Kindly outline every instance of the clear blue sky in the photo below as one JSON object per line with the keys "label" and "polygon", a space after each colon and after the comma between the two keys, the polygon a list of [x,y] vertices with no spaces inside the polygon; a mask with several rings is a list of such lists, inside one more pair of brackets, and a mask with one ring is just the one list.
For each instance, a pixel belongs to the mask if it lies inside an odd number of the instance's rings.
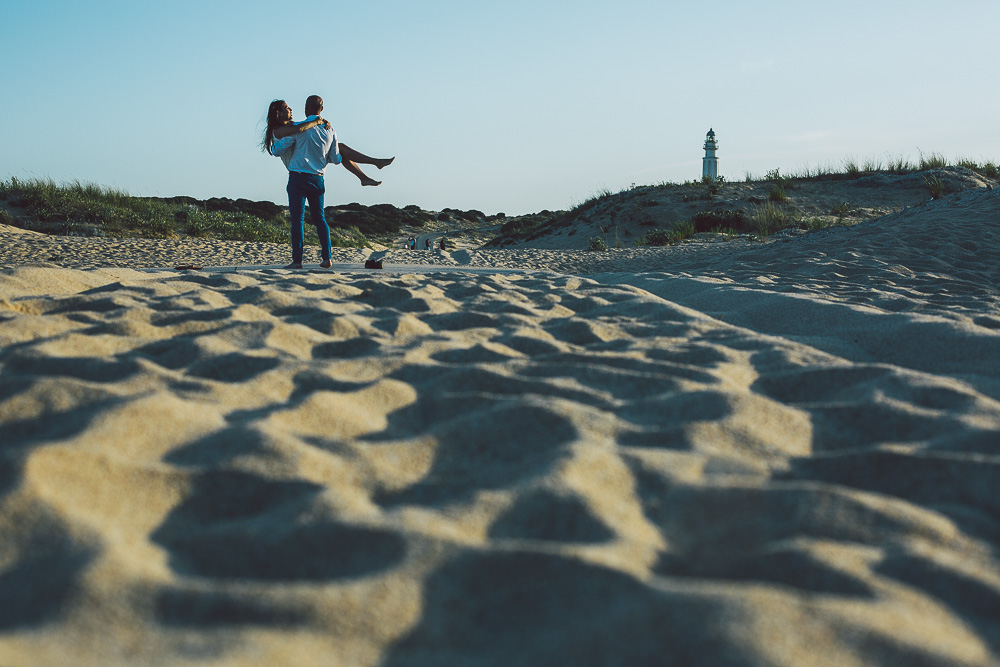
{"label": "clear blue sky", "polygon": [[907,157],[916,161],[919,150],[979,160],[1000,160],[997,28],[1000,23],[998,0],[876,0],[815,3],[782,0],[697,2],[550,0],[266,3],[255,0],[221,1],[1,0],[0,5],[0,122],[8,131],[0,149],[0,178],[47,178],[117,187],[136,195],[250,198],[285,202],[283,165],[257,149],[267,104],[274,98],[287,99],[301,120],[306,96],[319,93],[342,142],[375,156],[397,156],[397,164],[374,174],[386,181],[379,188],[363,188],[342,168],[327,171],[327,203],[414,204],[432,210],[449,207],[513,214],[570,208],[604,189],[700,178],[704,134],[713,126],[720,142],[720,173],[731,180],[777,168],[787,171],[854,158]]}

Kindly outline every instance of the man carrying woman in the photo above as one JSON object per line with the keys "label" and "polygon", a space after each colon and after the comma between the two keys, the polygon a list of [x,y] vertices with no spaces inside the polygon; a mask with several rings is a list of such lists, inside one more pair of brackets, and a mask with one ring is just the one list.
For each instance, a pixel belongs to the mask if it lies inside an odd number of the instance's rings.
{"label": "man carrying woman", "polygon": [[265,151],[282,159],[290,173],[287,188],[291,227],[292,263],[284,268],[303,269],[303,231],[305,202],[309,203],[311,223],[316,227],[321,249],[322,268],[331,268],[330,233],[324,214],[324,197],[325,193],[324,172],[327,164],[342,164],[359,178],[363,185],[376,186],[380,184],[363,173],[357,163],[372,164],[380,169],[391,164],[394,158],[382,159],[368,157],[338,142],[336,134],[331,125],[320,117],[323,107],[323,99],[314,94],[306,100],[306,121],[297,125],[292,123],[292,110],[281,100],[272,101],[268,111],[267,128],[261,145]]}

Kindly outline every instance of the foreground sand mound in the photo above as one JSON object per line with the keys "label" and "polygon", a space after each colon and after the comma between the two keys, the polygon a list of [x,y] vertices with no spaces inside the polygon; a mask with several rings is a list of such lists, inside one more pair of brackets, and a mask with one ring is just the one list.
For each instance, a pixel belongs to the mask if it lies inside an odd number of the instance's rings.
{"label": "foreground sand mound", "polygon": [[994,310],[1000,307],[997,288],[1000,284],[1000,191],[984,189],[947,197],[848,228],[840,228],[782,240],[775,244],[736,248],[707,260],[692,252],[659,262],[655,268],[704,276],[758,288],[809,294],[820,298],[867,304],[889,311],[916,311],[937,312]]}
{"label": "foreground sand mound", "polygon": [[[749,266],[743,275],[723,276],[691,254],[683,271],[639,275],[469,274],[451,270],[411,275],[266,270],[192,274],[24,267],[0,273],[0,664],[386,664],[743,665],[988,664],[1000,658],[1000,518],[1000,409],[998,313],[992,302],[967,299],[953,312],[934,288],[997,270],[929,250],[940,264],[898,273],[900,284],[875,286],[896,299],[933,305],[887,310],[858,275],[884,273],[856,241],[823,258],[795,243],[773,245],[774,266],[746,265],[746,255],[713,258]],[[862,267],[839,280],[840,292],[823,295],[841,261]],[[452,260],[478,263],[474,252]]]}
{"label": "foreground sand mound", "polygon": [[[558,270],[588,275],[478,273],[453,269],[420,274],[262,270],[198,273],[23,266],[0,271],[0,664],[706,664],[995,664],[1000,662],[999,485],[1000,479],[1000,210],[997,193],[980,189],[853,227],[763,244],[743,242],[589,253],[536,250],[378,253],[390,267],[411,262]],[[181,244],[8,235],[0,257],[9,267],[30,258],[97,266],[167,266],[183,258],[243,263],[282,262],[288,247],[208,242]],[[338,262],[362,262],[371,253],[339,250]]]}

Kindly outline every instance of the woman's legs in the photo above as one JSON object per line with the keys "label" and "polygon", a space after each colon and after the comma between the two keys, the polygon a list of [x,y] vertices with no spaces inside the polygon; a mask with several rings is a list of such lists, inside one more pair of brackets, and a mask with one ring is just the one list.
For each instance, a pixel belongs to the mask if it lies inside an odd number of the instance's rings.
{"label": "woman's legs", "polygon": [[376,181],[365,174],[355,162],[344,158],[341,164],[350,172],[359,178],[360,181],[363,186],[377,186],[381,184],[381,181]]}
{"label": "woman's legs", "polygon": [[338,143],[338,149],[343,159],[342,164],[346,169],[359,178],[363,186],[378,186],[382,181],[376,181],[365,174],[358,165],[358,163],[375,165],[380,170],[394,161],[394,158],[373,158],[359,152],[343,143]]}

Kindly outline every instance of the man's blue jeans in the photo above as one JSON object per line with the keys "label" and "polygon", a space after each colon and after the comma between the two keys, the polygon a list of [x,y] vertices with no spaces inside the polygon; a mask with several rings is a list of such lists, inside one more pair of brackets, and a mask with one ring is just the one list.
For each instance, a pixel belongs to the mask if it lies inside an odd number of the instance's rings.
{"label": "man's blue jeans", "polygon": [[321,253],[323,261],[330,260],[330,232],[324,216],[324,203],[325,187],[323,175],[290,171],[286,190],[289,198],[289,205],[293,262],[301,263],[303,259],[303,229],[306,201],[308,200],[311,222],[316,227],[321,247]]}

